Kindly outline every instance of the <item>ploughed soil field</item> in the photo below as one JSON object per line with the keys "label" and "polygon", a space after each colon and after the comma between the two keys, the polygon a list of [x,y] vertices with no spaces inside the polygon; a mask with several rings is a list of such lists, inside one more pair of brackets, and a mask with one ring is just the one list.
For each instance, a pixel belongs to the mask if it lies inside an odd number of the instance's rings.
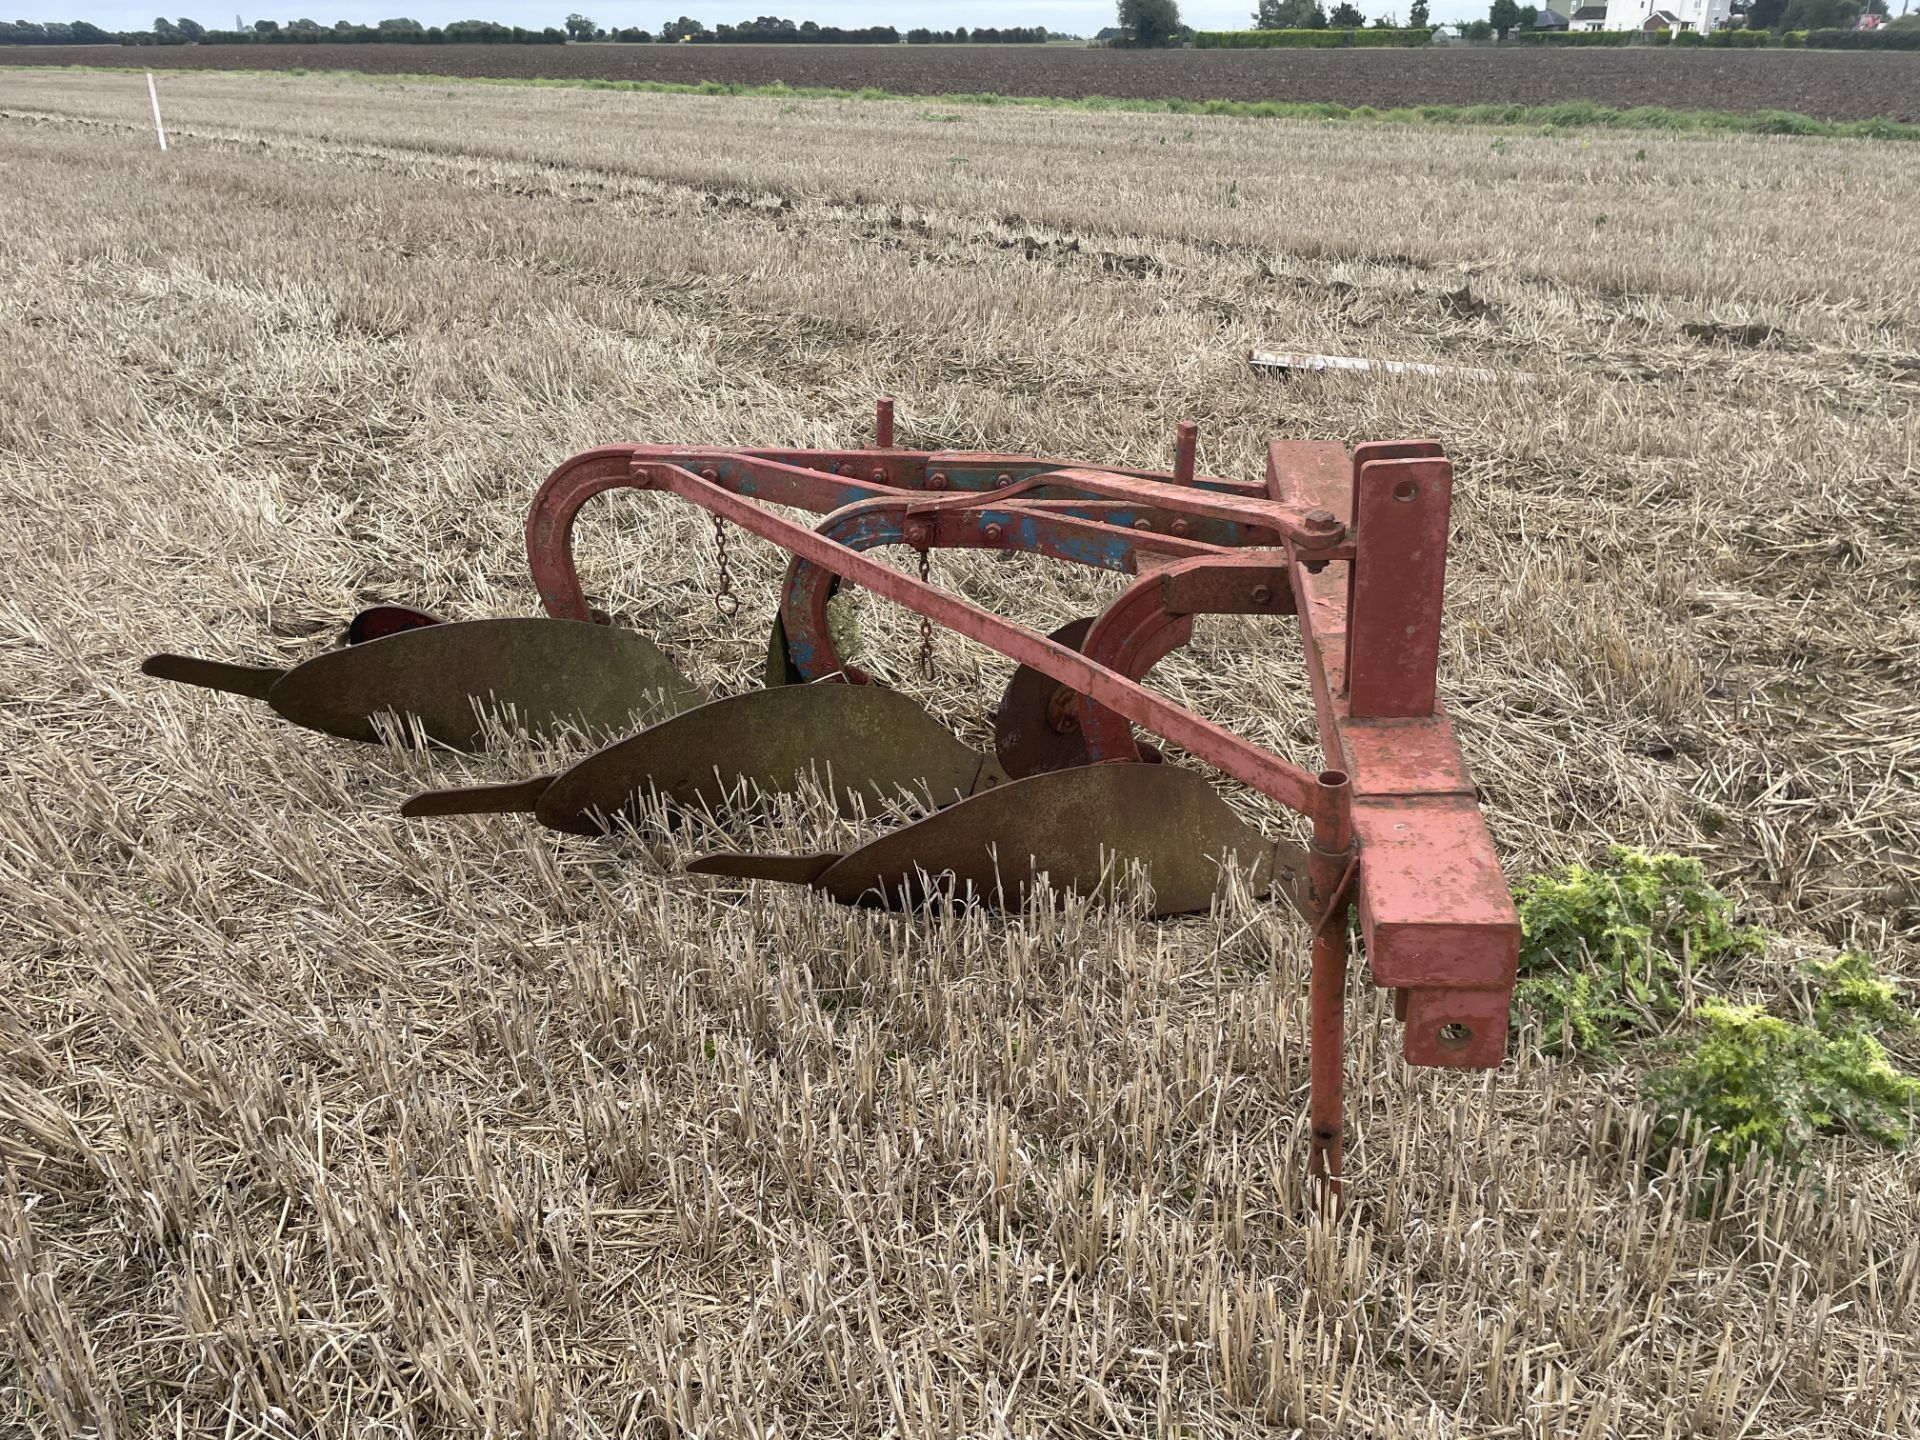
{"label": "ploughed soil field", "polygon": [[1387,107],[1416,104],[1545,103],[1579,99],[1619,107],[1648,105],[1745,111],[1788,110],[1826,119],[1920,121],[1920,54],[1862,54],[1837,52],[1649,53],[1506,51],[1181,51],[1146,53],[1061,47],[672,46],[656,45],[533,46],[319,45],[195,47],[129,52],[98,47],[17,47],[0,53],[7,64],[139,64],[144,67],[203,69],[349,69],[375,73],[425,73],[477,77],[606,79],[801,85],[925,94],[990,92],[1018,96],[1318,102]]}

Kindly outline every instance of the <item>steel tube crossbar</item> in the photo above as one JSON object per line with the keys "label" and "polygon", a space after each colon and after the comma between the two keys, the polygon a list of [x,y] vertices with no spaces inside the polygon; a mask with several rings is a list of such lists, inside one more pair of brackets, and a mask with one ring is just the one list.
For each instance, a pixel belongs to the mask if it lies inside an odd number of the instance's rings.
{"label": "steel tube crossbar", "polygon": [[1319,791],[1313,775],[1150,691],[1137,682],[1035,632],[821,536],[817,532],[770,513],[679,466],[639,464],[634,469],[650,481],[831,572],[993,648],[1000,653],[1049,676],[1182,748],[1298,813],[1315,814]]}

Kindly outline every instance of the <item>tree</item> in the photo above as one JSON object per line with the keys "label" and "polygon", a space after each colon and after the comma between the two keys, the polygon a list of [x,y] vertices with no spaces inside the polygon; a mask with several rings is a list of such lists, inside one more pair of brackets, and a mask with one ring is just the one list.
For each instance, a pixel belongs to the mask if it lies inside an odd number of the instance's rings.
{"label": "tree", "polygon": [[1538,7],[1531,5],[1521,5],[1519,9],[1519,28],[1526,30],[1532,30],[1538,22],[1539,12]]}
{"label": "tree", "polygon": [[592,39],[597,28],[594,21],[587,17],[578,13],[567,15],[564,25],[569,37],[576,41],[584,41]]}
{"label": "tree", "polygon": [[1473,21],[1465,26],[1463,33],[1469,41],[1483,42],[1492,38],[1494,33],[1493,28],[1489,21],[1483,19]]}
{"label": "tree", "polygon": [[1493,0],[1488,17],[1488,21],[1500,40],[1505,41],[1508,37],[1510,31],[1520,23],[1520,11],[1516,0]]}
{"label": "tree", "polygon": [[190,19],[183,17],[176,21],[176,28],[182,40],[188,43],[198,43],[205,35],[205,27]]}
{"label": "tree", "polygon": [[280,28],[279,22],[272,20],[256,20],[253,25],[254,32],[261,36],[268,36],[279,33]]}
{"label": "tree", "polygon": [[1128,32],[1132,44],[1142,47],[1163,47],[1174,43],[1182,28],[1176,0],[1118,0],[1117,17],[1120,27]]}
{"label": "tree", "polygon": [[1328,23],[1332,29],[1357,29],[1364,26],[1365,18],[1361,11],[1349,0],[1341,0],[1328,17]]}
{"label": "tree", "polygon": [[1417,28],[1425,27],[1429,24],[1430,8],[1428,0],[1413,0],[1409,13],[1409,26]]}
{"label": "tree", "polygon": [[661,39],[666,42],[677,42],[684,38],[696,37],[706,34],[706,28],[702,22],[683,16],[676,20],[668,22],[661,27]]}
{"label": "tree", "polygon": [[1144,47],[1163,47],[1172,44],[1179,35],[1181,24],[1176,0],[1118,0],[1117,15],[1119,26],[1129,33],[1134,45]]}
{"label": "tree", "polygon": [[1319,0],[1260,0],[1260,5],[1254,16],[1254,29],[1326,29],[1329,23],[1327,14]]}
{"label": "tree", "polygon": [[1859,0],[1789,0],[1781,24],[1783,29],[1791,31],[1833,28],[1851,29],[1860,12]]}

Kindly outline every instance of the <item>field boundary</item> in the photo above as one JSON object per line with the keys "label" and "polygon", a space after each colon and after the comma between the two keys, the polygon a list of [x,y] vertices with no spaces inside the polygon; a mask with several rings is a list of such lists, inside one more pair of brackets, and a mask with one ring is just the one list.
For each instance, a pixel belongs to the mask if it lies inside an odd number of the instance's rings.
{"label": "field boundary", "polygon": [[[345,69],[249,69],[169,67],[167,73],[284,79],[317,76],[376,83],[453,84],[572,89],[737,98],[895,102],[981,107],[1019,107],[1090,112],[1194,115],[1252,119],[1303,120],[1444,127],[1543,130],[1596,129],[1702,135],[1747,134],[1842,139],[1920,141],[1920,125],[1880,118],[1834,122],[1780,109],[1750,112],[1644,106],[1623,109],[1577,99],[1545,105],[1502,104],[1424,105],[1389,108],[1321,102],[1046,97],[972,93],[909,93],[870,88],[859,89],[704,81],[696,83],[580,77],[507,77],[365,72]],[[0,72],[141,74],[140,66],[0,65]]]}

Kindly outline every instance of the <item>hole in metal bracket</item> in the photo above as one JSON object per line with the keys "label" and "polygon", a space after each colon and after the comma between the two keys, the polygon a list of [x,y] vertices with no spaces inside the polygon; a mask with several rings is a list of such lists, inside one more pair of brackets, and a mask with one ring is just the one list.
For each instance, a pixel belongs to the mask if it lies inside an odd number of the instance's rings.
{"label": "hole in metal bracket", "polygon": [[1472,1041],[1472,1031],[1470,1027],[1457,1021],[1441,1026],[1437,1033],[1437,1039],[1440,1045],[1448,1049],[1455,1050],[1463,1049]]}
{"label": "hole in metal bracket", "polygon": [[1403,480],[1394,486],[1392,493],[1395,500],[1403,503],[1410,502],[1418,496],[1419,490],[1418,484],[1412,480]]}

